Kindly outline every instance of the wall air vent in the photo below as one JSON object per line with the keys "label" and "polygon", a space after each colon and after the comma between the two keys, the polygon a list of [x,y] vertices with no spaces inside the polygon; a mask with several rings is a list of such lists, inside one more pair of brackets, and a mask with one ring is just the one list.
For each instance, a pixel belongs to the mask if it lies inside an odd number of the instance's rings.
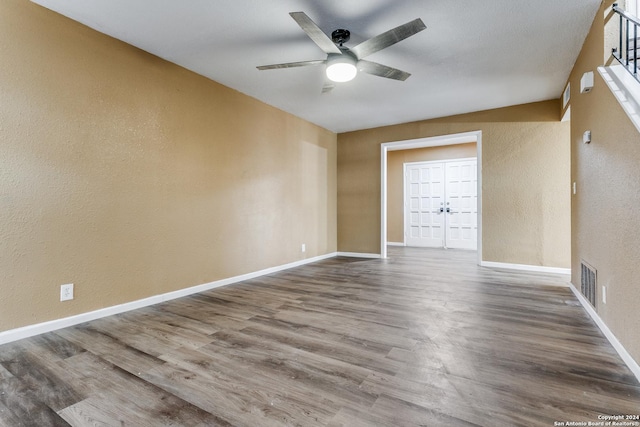
{"label": "wall air vent", "polygon": [[591,266],[587,263],[582,260],[581,263],[581,292],[584,296],[591,304],[595,309],[596,305],[597,281],[596,269]]}
{"label": "wall air vent", "polygon": [[567,83],[567,85],[563,93],[563,110],[567,106],[570,100],[570,83]]}

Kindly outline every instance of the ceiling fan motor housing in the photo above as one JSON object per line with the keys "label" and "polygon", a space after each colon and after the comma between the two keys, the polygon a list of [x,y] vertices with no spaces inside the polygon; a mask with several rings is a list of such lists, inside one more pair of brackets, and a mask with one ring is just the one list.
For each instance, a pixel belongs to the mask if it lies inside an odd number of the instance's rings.
{"label": "ceiling fan motor housing", "polygon": [[331,34],[332,40],[333,42],[342,46],[342,44],[348,42],[350,38],[350,31],[345,29],[335,29]]}

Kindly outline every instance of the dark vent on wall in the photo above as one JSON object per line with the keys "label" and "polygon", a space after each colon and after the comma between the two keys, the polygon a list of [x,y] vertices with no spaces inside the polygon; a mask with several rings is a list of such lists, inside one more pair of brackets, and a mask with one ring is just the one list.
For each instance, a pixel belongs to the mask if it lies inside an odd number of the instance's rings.
{"label": "dark vent on wall", "polygon": [[596,278],[597,278],[595,269],[587,263],[581,260],[581,292],[584,296],[591,304],[595,309],[596,305],[596,295],[597,285]]}

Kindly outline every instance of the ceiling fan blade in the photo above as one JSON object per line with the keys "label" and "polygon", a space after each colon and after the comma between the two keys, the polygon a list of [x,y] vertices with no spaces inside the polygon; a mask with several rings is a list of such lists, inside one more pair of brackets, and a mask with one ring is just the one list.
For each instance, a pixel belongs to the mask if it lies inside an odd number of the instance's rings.
{"label": "ceiling fan blade", "polygon": [[308,66],[313,66],[322,64],[326,62],[326,60],[311,60],[309,61],[304,61],[287,63],[277,64],[259,66],[255,67],[259,70],[264,70],[277,69],[288,68]]}
{"label": "ceiling fan blade", "polygon": [[341,54],[340,50],[332,40],[303,12],[291,12],[290,15],[313,41],[327,54],[332,53]]}
{"label": "ceiling fan blade", "polygon": [[331,91],[335,88],[335,84],[329,81],[325,81],[325,82],[322,89],[322,94],[327,93]]}
{"label": "ceiling fan blade", "polygon": [[414,20],[399,26],[363,42],[356,46],[350,49],[357,57],[359,59],[363,58],[376,52],[399,42],[427,28],[421,19],[418,18]]}
{"label": "ceiling fan blade", "polygon": [[357,65],[359,70],[366,73],[378,76],[397,80],[402,81],[406,80],[411,74],[407,72],[394,68],[390,67],[377,63],[364,60],[360,60]]}

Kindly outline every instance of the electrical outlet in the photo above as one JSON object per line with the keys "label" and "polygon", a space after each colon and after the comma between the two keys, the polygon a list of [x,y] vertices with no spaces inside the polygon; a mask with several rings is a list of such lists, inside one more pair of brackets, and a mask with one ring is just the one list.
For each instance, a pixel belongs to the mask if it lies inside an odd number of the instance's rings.
{"label": "electrical outlet", "polygon": [[604,286],[602,286],[602,300],[603,304],[606,304],[606,287]]}
{"label": "electrical outlet", "polygon": [[65,284],[60,286],[60,301],[62,301],[73,300],[74,296],[73,295],[73,289],[74,285],[72,284]]}
{"label": "electrical outlet", "polygon": [[306,252],[306,244],[303,243],[301,246],[301,252],[304,252],[302,253]]}

